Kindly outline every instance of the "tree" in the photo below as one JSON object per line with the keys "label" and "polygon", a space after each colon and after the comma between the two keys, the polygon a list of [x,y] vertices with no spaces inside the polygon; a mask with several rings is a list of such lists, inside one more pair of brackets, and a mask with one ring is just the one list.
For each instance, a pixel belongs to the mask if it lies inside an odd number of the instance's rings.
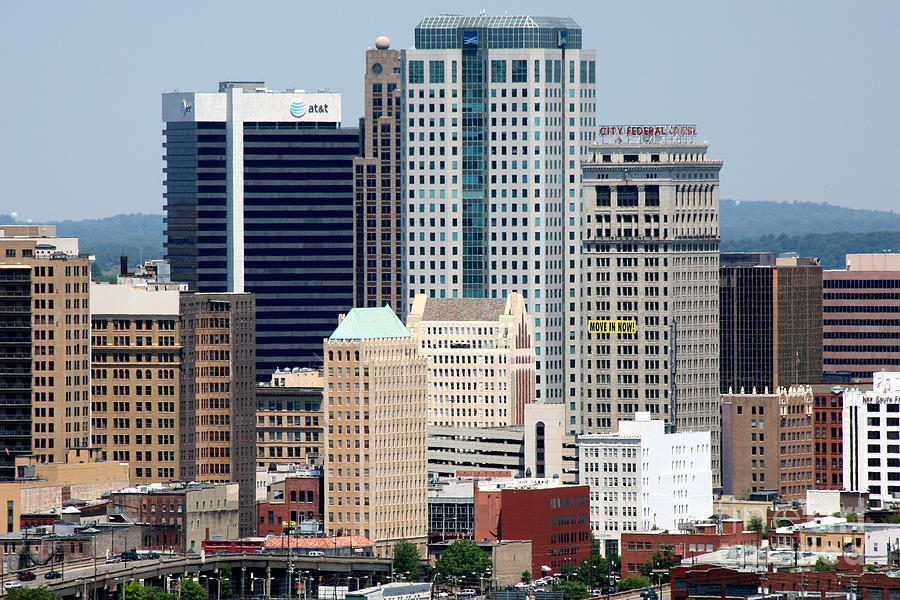
{"label": "tree", "polygon": [[757,567],[759,566],[759,560],[761,541],[761,536],[765,526],[764,520],[758,515],[753,515],[749,521],[748,526],[749,530],[755,532],[757,539],[756,557]]}
{"label": "tree", "polygon": [[632,575],[622,580],[618,585],[618,591],[624,591],[644,588],[651,585],[651,581],[648,577],[641,575]]}
{"label": "tree", "polygon": [[219,570],[219,590],[222,598],[230,598],[233,594],[232,570],[230,565],[224,565]]}
{"label": "tree", "polygon": [[563,593],[563,600],[582,600],[590,596],[587,586],[580,582],[574,581],[559,580],[554,585],[554,591],[561,592]]}
{"label": "tree", "polygon": [[532,576],[530,571],[526,570],[524,570],[521,575],[521,582],[526,584],[531,582],[532,580]]}
{"label": "tree", "polygon": [[206,600],[207,596],[206,591],[202,585],[190,578],[182,577],[179,583],[180,590],[178,595],[181,600]]}
{"label": "tree", "polygon": [[651,555],[646,564],[642,565],[639,570],[646,577],[651,577],[654,570],[665,570],[666,574],[659,578],[660,583],[668,581],[668,571],[674,566],[678,565],[680,561],[674,551],[670,546],[666,546],[660,545],[658,549]]}
{"label": "tree", "polygon": [[40,587],[36,588],[19,588],[10,590],[7,594],[7,600],[60,600],[59,594],[44,587]]}
{"label": "tree", "polygon": [[813,567],[813,571],[819,572],[836,571],[836,563],[833,563],[824,557],[820,555],[817,559]]}
{"label": "tree", "polygon": [[470,540],[457,540],[444,551],[437,562],[437,572],[443,582],[452,579],[458,582],[465,582],[471,584],[480,583],[479,575],[487,572],[491,567],[491,557]]}
{"label": "tree", "polygon": [[402,576],[405,581],[413,582],[418,580],[418,570],[421,563],[420,553],[418,547],[414,544],[406,540],[402,540],[394,545],[393,554],[393,569]]}
{"label": "tree", "polygon": [[125,584],[124,593],[124,600],[148,600],[148,590],[139,581],[131,581]]}

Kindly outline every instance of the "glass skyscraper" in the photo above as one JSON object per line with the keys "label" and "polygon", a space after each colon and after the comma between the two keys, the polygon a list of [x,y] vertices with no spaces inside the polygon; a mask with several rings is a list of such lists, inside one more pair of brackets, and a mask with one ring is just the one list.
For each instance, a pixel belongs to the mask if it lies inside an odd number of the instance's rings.
{"label": "glass skyscraper", "polygon": [[580,399],[580,278],[581,226],[580,167],[596,124],[596,52],[582,49],[581,28],[572,19],[522,16],[438,16],[424,18],[415,29],[415,47],[402,52],[404,118],[402,135],[405,164],[404,207],[406,230],[404,287],[408,302],[418,292],[436,298],[501,298],[514,291],[522,294],[535,320],[538,399],[572,404],[571,431],[576,430],[575,409]]}

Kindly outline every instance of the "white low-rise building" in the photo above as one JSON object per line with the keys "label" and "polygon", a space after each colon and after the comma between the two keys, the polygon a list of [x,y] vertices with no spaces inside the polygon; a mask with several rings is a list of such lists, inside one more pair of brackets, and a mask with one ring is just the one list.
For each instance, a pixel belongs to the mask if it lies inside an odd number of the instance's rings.
{"label": "white low-rise building", "polygon": [[604,553],[619,552],[618,543],[621,532],[644,531],[654,528],[675,529],[692,522],[708,518],[713,513],[712,474],[709,432],[666,433],[664,421],[650,419],[650,413],[637,412],[633,421],[619,421],[617,434],[589,434],[578,436],[579,482],[591,486],[591,529],[596,537],[607,542],[603,543]]}
{"label": "white low-rise building", "polygon": [[900,372],[878,372],[873,374],[873,390],[864,392],[857,389],[845,389],[843,397],[843,446],[844,450],[843,473],[845,488],[850,491],[868,492],[870,505],[884,506],[900,504]]}

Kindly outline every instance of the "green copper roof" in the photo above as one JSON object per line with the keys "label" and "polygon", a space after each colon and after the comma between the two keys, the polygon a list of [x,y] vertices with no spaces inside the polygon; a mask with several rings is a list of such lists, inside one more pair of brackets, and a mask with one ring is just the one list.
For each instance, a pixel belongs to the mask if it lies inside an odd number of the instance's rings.
{"label": "green copper roof", "polygon": [[375,308],[353,308],[340,323],[329,339],[333,340],[353,340],[391,338],[407,338],[412,336],[388,304],[383,307]]}

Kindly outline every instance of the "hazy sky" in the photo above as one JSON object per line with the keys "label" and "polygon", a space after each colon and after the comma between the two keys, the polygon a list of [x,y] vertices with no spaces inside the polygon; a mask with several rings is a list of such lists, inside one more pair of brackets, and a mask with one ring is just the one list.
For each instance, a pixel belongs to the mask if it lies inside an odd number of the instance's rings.
{"label": "hazy sky", "polygon": [[598,120],[603,123],[697,123],[701,137],[710,142],[710,156],[724,160],[721,197],[743,200],[820,201],[854,207],[893,209],[900,207],[895,181],[900,151],[900,2],[770,1],[651,2],[586,0],[563,2],[418,2],[406,0],[387,2],[294,1],[60,2],[5,2],[0,23],[0,71],[5,82],[0,99],[0,214],[12,211],[32,220],[95,217],[125,212],[162,212],[161,92],[174,90],[215,91],[220,80],[264,80],[271,89],[327,87],[342,93],[345,124],[353,127],[361,113],[364,52],[378,35],[388,35],[397,49],[412,46],[414,27],[422,16],[442,12],[571,16],[584,28],[584,47],[598,50]]}

